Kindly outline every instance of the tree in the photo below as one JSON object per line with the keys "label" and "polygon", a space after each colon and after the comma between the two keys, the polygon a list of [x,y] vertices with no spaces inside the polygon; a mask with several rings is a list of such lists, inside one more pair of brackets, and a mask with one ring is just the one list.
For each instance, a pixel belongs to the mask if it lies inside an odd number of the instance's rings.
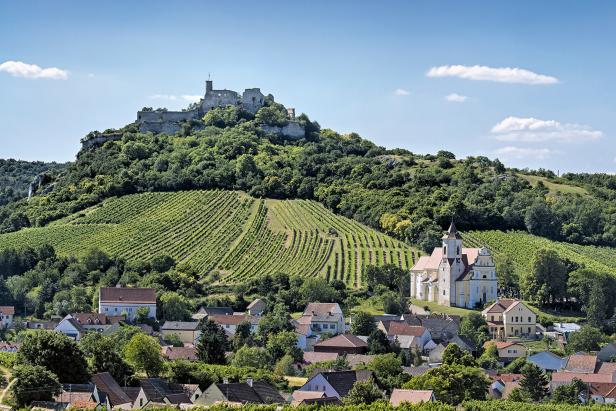
{"label": "tree", "polygon": [[137,370],[145,372],[148,377],[158,375],[163,369],[163,362],[161,356],[161,347],[157,340],[142,333],[133,336],[124,348],[124,356],[127,362]]}
{"label": "tree", "polygon": [[473,312],[468,315],[463,317],[460,321],[460,334],[472,340],[477,347],[481,347],[485,342],[490,339],[489,330],[486,321],[480,313]]}
{"label": "tree", "polygon": [[353,315],[351,323],[350,332],[355,335],[365,336],[369,336],[377,328],[373,317],[369,314],[365,312],[359,311]]}
{"label": "tree", "polygon": [[300,294],[305,303],[314,302],[320,302],[324,303],[329,302],[334,302],[337,298],[338,293],[324,278],[316,277],[310,277],[305,279],[300,289]]}
{"label": "tree", "polygon": [[525,357],[520,357],[515,359],[510,363],[506,366],[504,370],[508,373],[521,374],[522,370],[528,363]]}
{"label": "tree", "polygon": [[579,404],[582,402],[580,398],[582,394],[583,394],[587,391],[587,387],[585,383],[578,379],[574,378],[571,383],[567,384],[560,385],[553,390],[552,393],[551,400],[556,403],[563,403],[575,405],[575,404]]}
{"label": "tree", "polygon": [[153,258],[150,263],[152,270],[161,273],[165,272],[169,270],[175,266],[175,260],[171,257],[167,255],[160,255]]}
{"label": "tree", "polygon": [[202,319],[198,327],[201,332],[199,340],[196,346],[197,356],[200,360],[207,364],[226,364],[226,358],[225,353],[229,344],[226,334],[223,328],[209,319]]}
{"label": "tree", "polygon": [[107,336],[96,333],[86,333],[81,339],[79,344],[83,352],[88,358],[89,366],[91,373],[109,372],[114,378],[117,381],[123,382],[133,371],[128,363],[126,363],[117,350],[117,344],[115,340]]}
{"label": "tree", "polygon": [[376,328],[369,336],[367,341],[369,354],[382,354],[387,353],[391,351],[390,342],[384,332]]}
{"label": "tree", "polygon": [[62,387],[58,380],[58,378],[54,373],[39,365],[20,365],[15,368],[13,376],[16,380],[13,384],[11,389],[17,403],[20,407],[24,407],[28,405],[33,401],[51,401],[53,397],[61,392]]}
{"label": "tree", "polygon": [[566,347],[568,352],[571,353],[582,351],[587,352],[600,350],[600,344],[607,341],[606,336],[598,329],[584,324],[579,331],[571,333],[568,339],[568,342]]}
{"label": "tree", "polygon": [[274,374],[282,376],[293,376],[297,373],[294,367],[295,360],[290,354],[286,354],[277,362],[274,368]]}
{"label": "tree", "polygon": [[259,322],[257,331],[263,342],[267,341],[268,336],[284,331],[291,331],[293,328],[290,322],[291,318],[290,314],[284,305],[284,304],[279,303],[274,306],[272,311],[264,314]]}
{"label": "tree", "polygon": [[260,347],[253,347],[243,346],[232,355],[231,366],[239,367],[266,368],[271,368],[272,362],[272,358],[267,349]]}
{"label": "tree", "polygon": [[372,380],[366,381],[356,381],[353,385],[344,399],[345,404],[353,405],[357,405],[370,404],[376,401],[384,398],[382,392],[376,386]]}
{"label": "tree", "polygon": [[371,291],[375,291],[379,285],[385,286],[389,290],[398,292],[399,294],[408,296],[408,292],[410,285],[409,273],[394,264],[387,264],[382,266],[368,266],[365,270],[365,275],[368,288]]}
{"label": "tree", "polygon": [[55,374],[62,383],[79,383],[86,382],[89,378],[85,356],[75,341],[71,339],[64,334],[50,331],[37,331],[27,335],[24,340],[22,346],[18,352],[17,359],[17,364],[25,364],[42,366]]}
{"label": "tree", "polygon": [[274,361],[277,361],[286,355],[290,355],[296,361],[300,361],[303,357],[303,352],[297,345],[297,334],[292,331],[283,331],[274,335],[270,335],[267,342],[266,347]]}
{"label": "tree", "polygon": [[389,393],[395,388],[399,387],[409,379],[409,375],[403,372],[402,363],[401,359],[393,353],[389,353],[387,354],[381,354],[377,355],[368,363],[367,368],[373,372],[380,386],[386,389]]}
{"label": "tree", "polygon": [[163,318],[170,321],[182,321],[190,318],[193,309],[191,302],[185,297],[175,292],[165,292],[160,298],[163,310]]}
{"label": "tree", "polygon": [[590,326],[597,328],[603,328],[607,315],[605,309],[607,302],[607,295],[604,287],[600,282],[595,282],[591,287],[588,299],[588,303],[586,307],[587,321]]}
{"label": "tree", "polygon": [[443,353],[443,364],[448,365],[474,366],[476,365],[474,358],[467,352],[463,350],[455,343],[450,343],[452,344],[448,344]]}
{"label": "tree", "polygon": [[482,354],[477,361],[479,366],[484,369],[497,369],[499,366],[499,360],[498,351],[495,343],[489,343]]}
{"label": "tree", "polygon": [[520,386],[521,390],[528,394],[529,398],[534,401],[540,401],[548,394],[549,390],[548,388],[549,382],[548,378],[540,368],[534,364],[530,363],[524,366],[522,370],[523,377],[520,381]]}
{"label": "tree", "polygon": [[544,249],[539,249],[535,255],[532,264],[532,270],[525,272],[521,279],[521,286],[522,296],[525,298],[543,305],[553,304],[561,300],[566,295],[567,273],[567,268],[563,261],[554,250]]}
{"label": "tree", "polygon": [[443,365],[437,368],[433,368],[421,375],[414,377],[402,387],[408,389],[428,389],[433,390],[437,400],[453,405],[457,405],[466,400],[482,400],[486,398],[490,381],[482,369],[471,367],[466,367],[458,365]]}
{"label": "tree", "polygon": [[251,346],[254,344],[253,337],[251,329],[251,324],[247,321],[243,321],[236,327],[236,331],[232,339],[233,350],[236,351],[242,347],[246,345]]}

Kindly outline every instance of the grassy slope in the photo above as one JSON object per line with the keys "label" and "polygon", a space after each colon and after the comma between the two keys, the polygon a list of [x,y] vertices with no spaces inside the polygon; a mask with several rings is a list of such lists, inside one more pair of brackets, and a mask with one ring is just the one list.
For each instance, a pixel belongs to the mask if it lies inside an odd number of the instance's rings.
{"label": "grassy slope", "polygon": [[532,186],[536,186],[539,181],[541,181],[549,191],[552,194],[562,193],[567,194],[574,194],[587,195],[588,191],[581,187],[575,185],[565,184],[558,183],[550,181],[545,177],[537,176],[530,175],[518,174],[519,177],[524,179],[529,182]]}
{"label": "grassy slope", "polygon": [[366,265],[391,263],[410,269],[419,252],[405,244],[349,219],[335,215],[318,203],[304,200],[259,200],[238,192],[226,191],[184,191],[171,193],[147,193],[109,199],[99,205],[54,222],[45,227],[26,229],[0,236],[0,248],[50,243],[62,254],[78,255],[89,247],[96,246],[112,254],[131,259],[148,259],[159,254],[169,254],[180,262],[187,262],[204,274],[214,271],[221,272],[223,282],[237,282],[247,278],[280,271],[307,276],[320,275],[344,280],[348,285],[357,286],[361,284],[361,273]]}

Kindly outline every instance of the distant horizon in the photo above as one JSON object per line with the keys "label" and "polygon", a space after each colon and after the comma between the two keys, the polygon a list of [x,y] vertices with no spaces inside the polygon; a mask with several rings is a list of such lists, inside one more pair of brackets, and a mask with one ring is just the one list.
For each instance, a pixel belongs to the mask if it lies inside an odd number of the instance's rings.
{"label": "distant horizon", "polygon": [[452,1],[441,4],[395,1],[385,7],[367,2],[293,4],[279,1],[256,4],[241,1],[233,6],[211,2],[188,1],[171,7],[159,0],[145,6],[114,1],[102,5],[69,1],[58,4],[31,1],[0,4],[0,158],[30,161],[73,161],[79,149],[79,140],[91,131],[118,128],[135,120],[137,110],[145,106],[181,109],[203,95],[209,74],[215,87],[239,91],[256,86],[279,102],[340,133],[354,132],[386,149],[401,148],[423,155],[446,149],[460,158],[477,155],[500,159],[508,168],[616,174],[615,116],[616,100],[612,78],[616,57],[615,30],[610,17],[616,15],[616,3],[604,2],[574,3],[521,1],[514,4],[459,3]]}

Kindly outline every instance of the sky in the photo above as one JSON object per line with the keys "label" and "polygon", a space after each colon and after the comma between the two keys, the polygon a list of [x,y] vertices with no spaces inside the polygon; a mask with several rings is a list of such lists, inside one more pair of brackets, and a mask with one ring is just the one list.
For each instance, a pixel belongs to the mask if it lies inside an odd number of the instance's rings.
{"label": "sky", "polygon": [[257,87],[283,104],[340,133],[354,132],[387,148],[401,147],[417,153],[454,152],[458,158],[481,155],[499,159],[511,167],[547,168],[560,172],[616,172],[616,1],[520,1],[510,2],[470,1],[277,1],[153,1],[59,2],[0,1],[0,158],[70,162],[79,150],[79,140],[90,131],[120,127],[135,120],[137,110],[145,106],[181,109],[204,94],[205,82],[210,75],[215,88],[236,90]]}

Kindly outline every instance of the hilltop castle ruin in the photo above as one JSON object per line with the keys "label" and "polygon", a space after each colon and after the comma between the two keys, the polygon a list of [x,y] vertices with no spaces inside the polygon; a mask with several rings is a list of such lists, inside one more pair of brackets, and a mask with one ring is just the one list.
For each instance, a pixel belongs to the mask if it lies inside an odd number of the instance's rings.
{"label": "hilltop castle ruin", "polygon": [[[266,100],[274,101],[273,95],[264,96],[258,88],[248,88],[241,94],[231,90],[213,90],[213,81],[207,79],[204,97],[189,110],[181,111],[166,111],[162,110],[148,111],[137,111],[137,122],[140,132],[147,132],[173,134],[180,130],[182,122],[200,119],[209,111],[217,107],[240,106],[245,110],[253,114],[266,104]],[[260,126],[264,131],[295,138],[301,138],[305,136],[305,129],[296,121],[294,109],[288,108],[289,123],[282,127],[276,127],[265,125]]]}

